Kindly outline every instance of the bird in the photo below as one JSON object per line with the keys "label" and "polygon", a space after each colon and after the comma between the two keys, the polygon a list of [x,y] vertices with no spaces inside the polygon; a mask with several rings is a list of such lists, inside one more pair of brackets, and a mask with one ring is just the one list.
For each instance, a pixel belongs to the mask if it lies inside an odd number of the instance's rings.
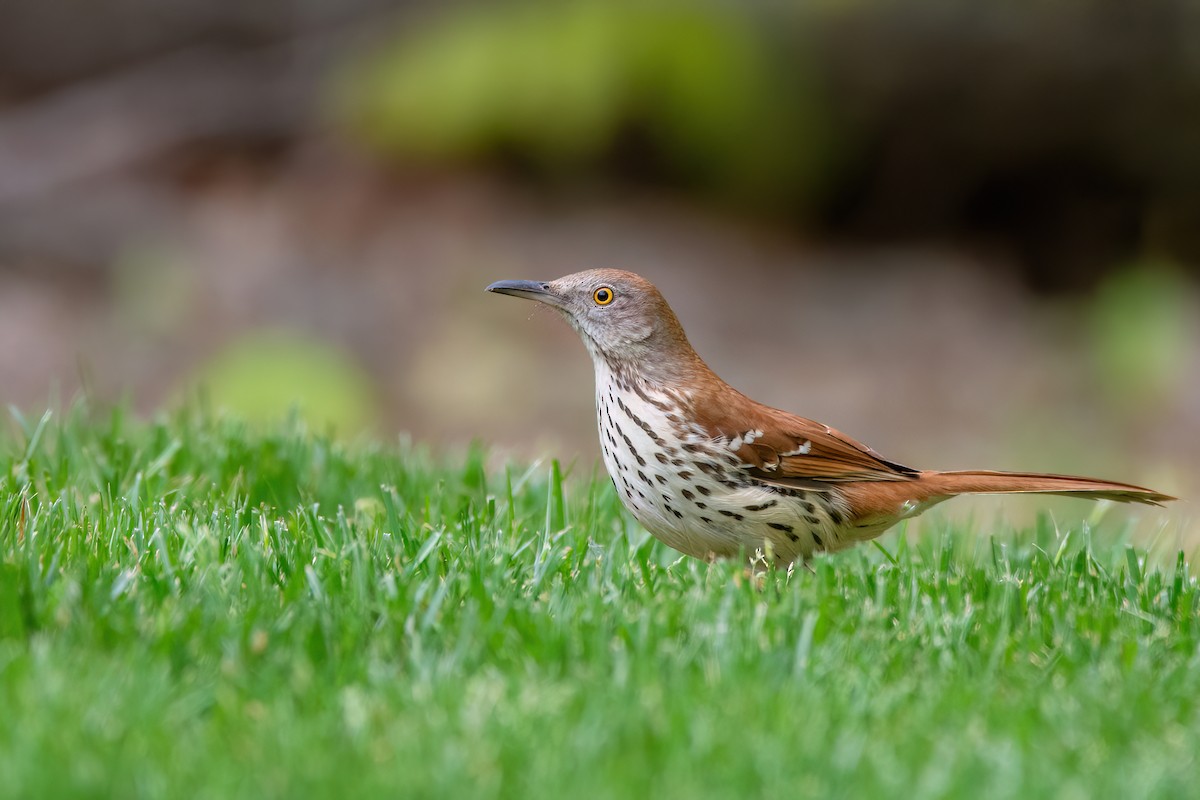
{"label": "bird", "polygon": [[686,555],[710,561],[737,557],[761,559],[780,567],[809,562],[816,552],[834,552],[877,537],[892,526],[952,497],[964,494],[1040,493],[1158,505],[1177,498],[1143,487],[1107,480],[1069,475],[982,470],[946,471],[916,469],[886,458],[870,447],[829,426],[752,400],[719,378],[693,349],[675,313],[655,285],[633,272],[607,268],[582,271],[549,281],[503,280],[488,285],[487,291],[536,301],[556,310],[581,337],[594,365],[597,421],[604,465],[624,505],[644,528],[666,545]]}

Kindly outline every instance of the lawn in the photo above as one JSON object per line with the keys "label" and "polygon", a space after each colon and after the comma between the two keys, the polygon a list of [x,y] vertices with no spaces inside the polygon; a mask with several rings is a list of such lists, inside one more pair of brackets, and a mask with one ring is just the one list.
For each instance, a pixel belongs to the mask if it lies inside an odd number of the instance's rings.
{"label": "lawn", "polygon": [[1151,558],[1113,537],[1092,536],[1083,524],[996,533],[927,523],[925,537],[891,532],[880,543],[751,581],[740,564],[704,565],[660,547],[623,512],[605,476],[578,467],[565,478],[556,464],[496,466],[481,449],[449,458],[406,442],[344,444],[292,422],[265,429],[193,410],[147,422],[78,408],[62,417],[14,417],[0,440],[0,795],[19,797],[680,797],[1193,797],[1200,778],[1200,592],[1183,555]]}

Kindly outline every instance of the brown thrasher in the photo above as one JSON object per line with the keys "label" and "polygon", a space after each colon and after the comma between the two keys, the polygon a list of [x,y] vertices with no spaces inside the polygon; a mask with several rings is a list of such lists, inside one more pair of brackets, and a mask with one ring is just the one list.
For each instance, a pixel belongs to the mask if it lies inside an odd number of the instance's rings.
{"label": "brown thrasher", "polygon": [[1111,481],[1063,475],[980,471],[943,472],[910,468],[886,459],[867,446],[823,424],[757,403],[722,381],[695,353],[673,311],[653,285],[634,273],[599,268],[570,275],[554,281],[497,281],[487,290],[535,300],[555,308],[580,335],[594,362],[599,432],[605,465],[626,507],[657,539],[690,556],[707,559],[765,552],[780,566],[810,557],[815,550],[835,551],[877,536],[896,523],[957,494],[1034,492],[1153,504],[1176,499],[1153,490]]}

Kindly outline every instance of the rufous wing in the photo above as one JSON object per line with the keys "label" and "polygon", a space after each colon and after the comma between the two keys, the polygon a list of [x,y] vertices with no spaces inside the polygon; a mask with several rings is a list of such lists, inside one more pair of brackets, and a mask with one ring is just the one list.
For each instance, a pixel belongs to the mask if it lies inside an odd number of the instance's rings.
{"label": "rufous wing", "polygon": [[708,425],[710,436],[727,441],[731,452],[741,460],[742,467],[757,480],[788,486],[809,486],[814,483],[840,483],[856,481],[907,481],[919,475],[919,471],[886,459],[868,446],[824,424],[754,403],[756,407],[720,416]]}

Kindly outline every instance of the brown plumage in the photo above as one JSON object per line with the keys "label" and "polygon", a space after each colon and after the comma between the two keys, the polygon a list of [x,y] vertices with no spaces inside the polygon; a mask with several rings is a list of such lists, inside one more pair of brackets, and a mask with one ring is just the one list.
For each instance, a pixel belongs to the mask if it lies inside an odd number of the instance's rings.
{"label": "brown plumage", "polygon": [[764,549],[783,565],[818,550],[836,550],[878,535],[897,522],[957,494],[1036,492],[1157,505],[1174,498],[1147,488],[1105,480],[1063,475],[982,471],[944,472],[914,469],[889,460],[862,443],[823,424],[755,402],[721,380],[692,349],[674,313],[654,286],[636,274],[615,270],[589,270],[550,282],[500,281],[488,290],[537,300],[556,308],[580,335],[595,365],[598,418],[605,464],[626,506],[653,535],[683,552],[704,558],[732,556]]}

